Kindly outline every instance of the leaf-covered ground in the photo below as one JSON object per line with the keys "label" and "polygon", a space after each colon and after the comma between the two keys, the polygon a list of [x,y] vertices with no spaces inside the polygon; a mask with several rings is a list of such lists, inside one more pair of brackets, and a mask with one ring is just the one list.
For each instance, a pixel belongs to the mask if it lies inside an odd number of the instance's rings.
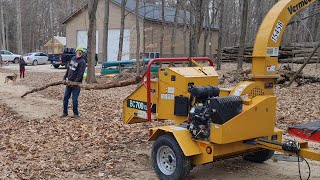
{"label": "leaf-covered ground", "polygon": [[[62,101],[64,86],[50,88],[20,102],[8,104],[0,98],[0,179],[156,179],[150,164],[150,155],[151,143],[146,141],[149,128],[163,123],[157,122],[132,125],[122,125],[122,100],[137,87],[133,86],[97,91],[81,91],[79,102],[81,117],[75,121],[69,118],[63,119],[58,116],[61,112]],[[278,98],[277,111],[277,124],[279,128],[285,129],[290,125],[313,120],[320,120],[320,84],[308,84],[300,87],[282,88],[276,87],[276,94]],[[199,165],[191,174],[191,179],[233,179],[239,177],[243,179],[249,179],[257,174],[261,175],[261,179],[268,179],[273,178],[288,179],[297,178],[296,164],[276,163],[269,161],[264,165],[253,165],[240,159],[228,160],[203,167]],[[33,88],[47,83],[61,80],[63,73],[28,72],[26,80],[18,81],[17,87]],[[41,111],[56,114],[49,117],[29,117],[22,111],[18,111],[18,108],[32,108],[32,105],[27,105],[32,98],[44,98],[57,103],[52,107],[47,109],[42,107]],[[217,73],[228,76],[222,86],[232,86],[238,82],[237,76],[232,77],[236,64],[223,64],[223,69]],[[316,171],[320,172],[319,163],[312,162],[313,178],[320,178]],[[20,96],[19,91],[9,94],[0,93],[1,97],[16,98]],[[319,76],[314,67],[308,65],[305,73]],[[0,73],[12,73],[12,71],[0,69]],[[100,83],[110,81],[107,79],[99,79]],[[292,172],[278,171],[287,168]],[[37,109],[30,109],[33,113],[37,114]],[[261,173],[267,168],[269,173]],[[209,173],[211,168],[217,171]],[[250,68],[247,63],[245,69]],[[303,172],[307,170],[304,166]],[[205,177],[202,173],[207,173]]]}

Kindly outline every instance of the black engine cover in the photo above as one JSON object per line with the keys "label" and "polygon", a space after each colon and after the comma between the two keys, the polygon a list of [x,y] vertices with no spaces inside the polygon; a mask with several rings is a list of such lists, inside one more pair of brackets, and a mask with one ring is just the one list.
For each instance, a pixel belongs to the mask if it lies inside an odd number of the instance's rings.
{"label": "black engine cover", "polygon": [[242,100],[240,96],[229,96],[225,97],[216,97],[210,98],[209,107],[211,109],[215,109],[216,111],[212,116],[212,122],[218,124],[223,124],[242,112]]}

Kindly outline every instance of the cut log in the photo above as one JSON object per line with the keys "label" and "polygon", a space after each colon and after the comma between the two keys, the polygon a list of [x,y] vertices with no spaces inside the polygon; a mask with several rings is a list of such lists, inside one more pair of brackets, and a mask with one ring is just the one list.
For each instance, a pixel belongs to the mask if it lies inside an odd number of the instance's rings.
{"label": "cut log", "polygon": [[[279,63],[288,63],[303,64],[305,62],[305,58],[301,57],[297,57],[299,58],[293,58],[283,59],[279,59]],[[310,60],[309,60],[308,64],[311,64],[316,63],[317,59],[317,57],[314,57]]]}
{"label": "cut log", "polygon": [[[136,84],[140,82],[141,81],[141,77],[134,77],[136,78],[131,78],[126,80],[118,81],[113,81],[109,83],[103,84],[95,83],[97,84],[81,84],[80,87],[86,90],[102,90],[114,88],[118,87],[122,87]],[[52,83],[51,83],[41,87],[33,89],[27,92],[20,97],[23,98],[27,95],[36,92],[41,91],[50,87],[55,86],[61,85],[65,84],[64,81],[60,81]]]}

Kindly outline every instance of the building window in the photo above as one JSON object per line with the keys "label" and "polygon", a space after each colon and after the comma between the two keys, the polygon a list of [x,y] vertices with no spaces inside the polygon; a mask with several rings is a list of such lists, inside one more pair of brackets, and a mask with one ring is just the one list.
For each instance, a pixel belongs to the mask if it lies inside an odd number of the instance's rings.
{"label": "building window", "polygon": [[149,53],[145,53],[144,58],[147,59],[151,59],[160,58],[160,52],[147,52]]}

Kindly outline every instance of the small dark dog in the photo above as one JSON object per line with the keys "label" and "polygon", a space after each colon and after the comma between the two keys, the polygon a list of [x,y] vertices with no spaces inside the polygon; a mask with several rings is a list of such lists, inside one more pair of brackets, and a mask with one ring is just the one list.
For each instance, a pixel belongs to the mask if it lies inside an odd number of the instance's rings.
{"label": "small dark dog", "polygon": [[15,72],[14,75],[8,76],[5,77],[5,82],[3,83],[8,83],[10,79],[12,82],[13,80],[14,85],[15,83],[16,85],[17,75]]}

